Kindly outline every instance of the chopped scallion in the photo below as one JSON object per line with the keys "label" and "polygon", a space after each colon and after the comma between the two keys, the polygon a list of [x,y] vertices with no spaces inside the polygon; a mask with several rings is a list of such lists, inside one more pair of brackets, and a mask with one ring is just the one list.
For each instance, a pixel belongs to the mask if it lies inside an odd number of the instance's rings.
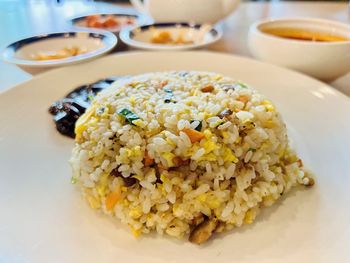
{"label": "chopped scallion", "polygon": [[118,111],[118,115],[119,115],[125,118],[127,122],[128,122],[133,125],[135,125],[132,122],[138,119],[140,119],[140,117],[138,115],[131,111],[125,108],[122,109]]}

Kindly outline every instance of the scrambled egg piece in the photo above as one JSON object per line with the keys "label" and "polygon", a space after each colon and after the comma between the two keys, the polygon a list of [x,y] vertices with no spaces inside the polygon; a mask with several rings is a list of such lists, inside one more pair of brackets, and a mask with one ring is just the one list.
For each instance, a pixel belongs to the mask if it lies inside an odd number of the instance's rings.
{"label": "scrambled egg piece", "polygon": [[253,212],[252,210],[248,210],[245,216],[244,221],[245,224],[249,224],[253,223],[254,217],[255,217]]}
{"label": "scrambled egg piece", "polygon": [[228,147],[223,147],[223,151],[224,161],[227,162],[225,161],[237,163],[238,162],[238,158],[232,153],[231,149],[227,148]]}
{"label": "scrambled egg piece", "polygon": [[166,153],[163,153],[162,156],[167,162],[168,166],[170,167],[174,166],[173,158],[175,157],[175,154],[174,154],[170,152]]}
{"label": "scrambled egg piece", "polygon": [[100,200],[91,195],[88,195],[87,198],[89,204],[91,208],[95,209],[99,209],[101,206]]}
{"label": "scrambled egg piece", "polygon": [[86,125],[89,120],[94,114],[96,109],[96,105],[93,106],[81,116],[80,117],[77,121],[75,127],[76,140],[78,141],[81,139],[82,135],[83,132],[87,129],[87,125]]}
{"label": "scrambled egg piece", "polygon": [[209,153],[217,149],[219,149],[219,146],[214,142],[210,140],[208,140],[203,143],[203,148],[204,148],[206,153]]}
{"label": "scrambled egg piece", "polygon": [[141,229],[136,229],[132,227],[130,227],[132,232],[135,237],[139,237],[141,234]]}
{"label": "scrambled egg piece", "polygon": [[267,111],[273,112],[274,110],[275,112],[275,108],[271,102],[267,100],[264,100],[262,103],[265,107]]}
{"label": "scrambled egg piece", "polygon": [[142,216],[142,212],[140,207],[138,206],[136,207],[135,207],[131,209],[130,208],[129,215],[129,216],[135,219],[136,219]]}
{"label": "scrambled egg piece", "polygon": [[96,188],[97,191],[100,196],[105,196],[107,187],[108,185],[108,174],[104,173],[100,176],[100,178],[99,182]]}
{"label": "scrambled egg piece", "polygon": [[221,204],[219,198],[214,195],[210,193],[206,193],[199,195],[196,199],[202,203],[205,203],[210,209],[214,209],[218,208]]}

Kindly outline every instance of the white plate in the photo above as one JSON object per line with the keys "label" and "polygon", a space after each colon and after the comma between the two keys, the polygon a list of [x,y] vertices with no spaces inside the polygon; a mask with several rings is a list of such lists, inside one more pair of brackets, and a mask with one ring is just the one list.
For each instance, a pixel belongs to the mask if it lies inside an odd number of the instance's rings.
{"label": "white plate", "polygon": [[[149,50],[174,51],[186,50],[202,48],[218,41],[222,36],[222,31],[219,26],[213,27],[209,25],[205,25],[184,23],[158,23],[154,24],[146,25],[135,27],[122,29],[120,33],[120,39],[129,46],[140,49]],[[162,31],[170,32],[169,33],[172,37],[176,39],[180,37],[188,41],[192,41],[195,43],[187,44],[164,44],[152,43],[152,38],[154,34]]]}
{"label": "white plate", "polygon": [[[0,262],[139,262],[260,262],[350,262],[350,212],[349,208],[350,162],[350,100],[325,84],[292,71],[249,59],[221,54],[199,52],[177,53],[147,52],[110,56],[85,64],[50,71],[14,88],[0,96],[0,244]],[[316,184],[312,189],[294,191],[284,199],[262,213],[255,223],[219,236],[201,247],[186,242],[153,235],[135,239],[127,228],[89,208],[75,187],[70,184],[70,169],[67,162],[73,145],[73,141],[57,133],[47,109],[50,104],[78,85],[91,82],[103,77],[163,70],[203,70],[219,72],[236,78],[256,87],[274,101],[287,122],[293,142],[306,164],[316,175]]]}

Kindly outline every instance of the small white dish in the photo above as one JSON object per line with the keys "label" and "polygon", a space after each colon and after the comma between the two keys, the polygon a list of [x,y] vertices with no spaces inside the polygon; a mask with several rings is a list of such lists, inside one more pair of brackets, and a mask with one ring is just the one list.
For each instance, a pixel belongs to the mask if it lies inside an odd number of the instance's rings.
{"label": "small white dish", "polygon": [[[119,35],[120,31],[125,28],[130,28],[136,26],[144,25],[152,22],[152,19],[144,15],[135,13],[127,12],[112,12],[110,13],[105,12],[101,13],[91,13],[77,16],[73,17],[68,20],[69,24],[75,28],[79,29],[88,30],[103,30],[108,31],[116,35],[118,39],[118,43],[115,50],[123,50],[127,47],[126,44],[121,41]],[[114,26],[110,27],[104,27],[98,28],[88,25],[87,19],[93,16],[97,16],[99,21],[107,20],[108,17],[112,17],[119,21],[119,25]]]}
{"label": "small white dish", "polygon": [[[135,48],[147,50],[186,50],[200,48],[207,46],[219,40],[222,36],[222,31],[220,28],[207,25],[184,23],[158,23],[154,24],[126,29],[123,29],[120,33],[121,40],[128,45]],[[189,41],[191,43],[175,44],[168,44],[152,43],[152,39],[157,34],[162,32],[167,32],[175,40],[181,38],[185,41]]]}
{"label": "small white dish", "polygon": [[[126,27],[131,27],[141,25],[143,25],[150,22],[150,18],[149,20],[146,16],[140,14],[124,12],[120,12],[116,13],[117,12],[109,13],[104,12],[102,13],[93,13],[76,16],[69,19],[69,23],[73,26],[79,29],[103,30],[105,30],[113,33],[118,36],[118,34],[121,30],[122,29]],[[112,27],[108,27],[96,28],[92,26],[89,26],[87,22],[88,17],[92,17],[90,16],[99,16],[100,19],[105,19],[110,16],[117,19],[121,20],[120,22],[124,25],[119,25]],[[129,20],[131,22],[125,24],[125,20]]]}
{"label": "small white dish", "polygon": [[[1,54],[2,58],[5,62],[17,65],[22,69],[32,74],[40,73],[49,69],[74,64],[94,59],[103,55],[112,50],[117,43],[117,39],[115,35],[109,32],[101,31],[71,31],[67,32],[59,32],[46,34],[35,36],[17,41],[11,44],[4,49]],[[65,48],[69,48],[72,47],[79,47],[84,53],[64,58],[44,60],[38,60],[34,58],[39,54],[44,53],[57,52]]]}
{"label": "small white dish", "polygon": [[[281,19],[263,20],[252,25],[249,32],[249,47],[252,55],[261,60],[293,69],[307,74],[322,80],[329,81],[333,80],[345,74],[350,71],[350,25],[338,22],[328,20],[311,18],[285,18]],[[324,34],[340,36],[349,39],[349,41],[329,42],[321,42],[289,39],[275,36],[264,32],[264,30],[275,29],[277,28],[283,29],[288,28]]]}

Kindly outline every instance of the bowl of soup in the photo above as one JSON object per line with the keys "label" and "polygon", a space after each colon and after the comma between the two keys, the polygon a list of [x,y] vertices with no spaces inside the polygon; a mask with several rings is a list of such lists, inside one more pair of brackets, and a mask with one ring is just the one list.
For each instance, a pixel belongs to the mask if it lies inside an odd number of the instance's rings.
{"label": "bowl of soup", "polygon": [[350,71],[350,25],[343,23],[329,20],[310,18],[285,18],[281,19],[271,19],[258,22],[252,25],[249,31],[248,42],[250,50],[253,56],[261,60],[296,70],[325,81],[331,81],[345,74]]}

